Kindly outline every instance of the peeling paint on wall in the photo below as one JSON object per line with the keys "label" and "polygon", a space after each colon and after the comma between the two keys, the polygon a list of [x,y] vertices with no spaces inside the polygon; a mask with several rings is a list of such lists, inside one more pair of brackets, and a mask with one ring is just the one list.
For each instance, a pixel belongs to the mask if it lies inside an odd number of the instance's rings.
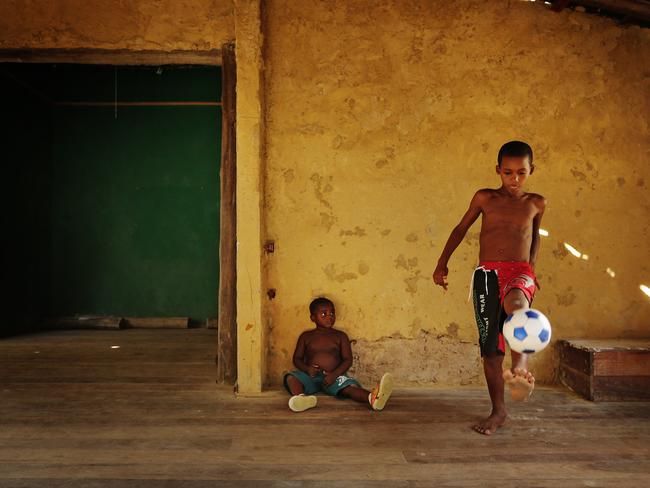
{"label": "peeling paint on wall", "polygon": [[[479,383],[482,367],[476,352],[477,345],[459,341],[455,338],[444,335],[434,335],[427,331],[420,329],[412,337],[406,337],[398,333],[371,341],[363,339],[356,340],[353,345],[354,365],[350,371],[351,375],[357,377],[365,386],[372,386],[384,372],[390,372],[404,383],[415,385],[448,384],[466,385]],[[465,357],[467,361],[461,362],[456,360],[457,356]]]}

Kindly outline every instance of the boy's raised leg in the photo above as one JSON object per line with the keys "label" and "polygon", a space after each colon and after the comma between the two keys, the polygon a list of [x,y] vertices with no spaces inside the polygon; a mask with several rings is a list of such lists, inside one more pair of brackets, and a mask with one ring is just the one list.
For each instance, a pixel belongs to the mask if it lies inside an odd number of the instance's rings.
{"label": "boy's raised leg", "polygon": [[[512,365],[510,369],[503,371],[503,378],[510,390],[512,399],[516,401],[526,401],[533,392],[535,379],[533,375],[528,370],[528,355],[516,352],[511,350]],[[519,309],[530,309],[528,301],[522,291],[518,289],[512,289],[505,297],[503,305],[506,313],[510,314]]]}
{"label": "boy's raised leg", "polygon": [[504,398],[504,379],[502,373],[503,356],[499,354],[483,357],[484,372],[492,405],[492,410],[490,416],[473,426],[474,430],[482,434],[491,435],[496,432],[497,429],[503,425],[506,419],[507,415]]}

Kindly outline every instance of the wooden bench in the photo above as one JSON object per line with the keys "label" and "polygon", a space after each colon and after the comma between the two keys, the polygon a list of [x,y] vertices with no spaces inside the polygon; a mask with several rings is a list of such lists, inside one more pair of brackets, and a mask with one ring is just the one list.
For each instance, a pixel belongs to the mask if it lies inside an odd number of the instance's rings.
{"label": "wooden bench", "polygon": [[650,400],[650,339],[620,340],[558,340],[560,355],[560,378],[563,384],[588,399],[594,401],[633,400]]}

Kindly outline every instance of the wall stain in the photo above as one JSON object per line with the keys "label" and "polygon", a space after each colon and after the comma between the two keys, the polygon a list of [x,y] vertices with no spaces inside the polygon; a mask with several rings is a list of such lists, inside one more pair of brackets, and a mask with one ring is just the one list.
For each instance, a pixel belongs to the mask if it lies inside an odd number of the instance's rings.
{"label": "wall stain", "polygon": [[344,140],[342,136],[341,135],[337,135],[332,141],[332,148],[335,149],[339,149],[342,145]]}
{"label": "wall stain", "polygon": [[409,325],[410,335],[412,337],[416,337],[420,331],[425,332],[422,327],[422,319],[418,317],[413,320],[413,322]]}
{"label": "wall stain", "polygon": [[362,262],[359,263],[358,267],[358,271],[360,275],[365,275],[369,272],[370,268],[368,264],[362,261]]}
{"label": "wall stain", "polygon": [[459,325],[458,323],[452,322],[447,326],[447,334],[449,337],[456,338],[458,337]]}
{"label": "wall stain", "polygon": [[414,242],[418,241],[418,235],[415,233],[411,233],[407,235],[405,240],[408,242]]}
{"label": "wall stain", "polygon": [[331,229],[336,223],[338,219],[334,216],[331,214],[323,212],[320,213],[321,221],[321,226],[325,228],[328,233]]}
{"label": "wall stain", "polygon": [[328,200],[325,198],[327,194],[332,192],[333,188],[331,184],[332,178],[331,176],[326,178],[317,173],[313,173],[310,179],[314,184],[314,193],[317,199],[326,207],[331,209],[332,207]]}
{"label": "wall stain", "polygon": [[557,304],[561,306],[569,306],[574,304],[577,297],[575,293],[566,293],[562,294],[557,294],[556,296],[557,300]]}
{"label": "wall stain", "polygon": [[299,133],[307,135],[320,135],[325,133],[325,130],[323,126],[316,124],[301,124],[297,129]]}
{"label": "wall stain", "polygon": [[567,257],[569,253],[568,252],[562,244],[562,243],[558,242],[556,247],[557,248],[552,251],[553,258],[562,260]]}
{"label": "wall stain", "polygon": [[335,281],[342,283],[349,280],[353,280],[358,278],[358,274],[348,272],[336,273],[336,265],[333,263],[329,263],[323,270],[324,272],[329,279]]}
{"label": "wall stain", "polygon": [[292,182],[294,180],[295,176],[294,170],[292,169],[288,169],[284,171],[283,174],[284,179],[287,184]]}
{"label": "wall stain", "polygon": [[572,175],[577,179],[580,181],[585,181],[588,179],[587,178],[586,174],[574,168],[572,168],[571,171]]}
{"label": "wall stain", "polygon": [[403,280],[406,285],[406,290],[408,294],[414,295],[417,291],[417,283],[419,280],[426,279],[421,276],[421,271],[416,269],[415,275],[410,277]]}
{"label": "wall stain", "polygon": [[362,237],[367,235],[365,229],[362,228],[358,226],[354,226],[356,227],[352,230],[341,230],[339,235],[342,236],[357,236]]}
{"label": "wall stain", "polygon": [[401,254],[396,258],[395,263],[395,267],[398,268],[402,268],[406,270],[410,270],[409,269],[406,258],[403,254]]}

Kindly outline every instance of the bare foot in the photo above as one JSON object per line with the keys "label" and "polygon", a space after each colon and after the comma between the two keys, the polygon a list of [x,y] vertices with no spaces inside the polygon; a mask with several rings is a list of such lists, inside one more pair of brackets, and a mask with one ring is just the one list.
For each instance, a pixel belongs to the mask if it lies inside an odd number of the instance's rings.
{"label": "bare foot", "polygon": [[527,401],[531,395],[534,388],[535,379],[533,375],[525,369],[515,368],[514,371],[508,369],[503,372],[503,378],[510,390],[512,399],[516,401]]}
{"label": "bare foot", "polygon": [[507,415],[505,411],[501,412],[493,412],[490,416],[478,423],[473,426],[473,429],[477,432],[486,435],[491,435],[495,433],[498,428],[502,426],[505,422]]}

